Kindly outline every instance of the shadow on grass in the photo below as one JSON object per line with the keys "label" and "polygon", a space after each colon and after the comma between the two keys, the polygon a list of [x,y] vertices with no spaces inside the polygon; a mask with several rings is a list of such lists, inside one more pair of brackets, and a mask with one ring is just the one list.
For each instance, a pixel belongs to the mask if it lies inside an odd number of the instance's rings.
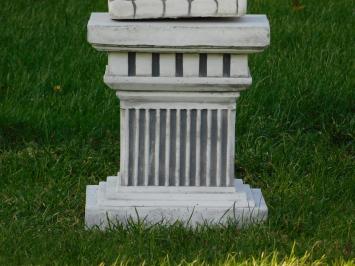
{"label": "shadow on grass", "polygon": [[28,144],[25,143],[32,142],[41,143],[45,140],[46,136],[45,132],[29,122],[25,121],[16,121],[12,120],[11,122],[4,119],[0,118],[0,149],[21,149]]}

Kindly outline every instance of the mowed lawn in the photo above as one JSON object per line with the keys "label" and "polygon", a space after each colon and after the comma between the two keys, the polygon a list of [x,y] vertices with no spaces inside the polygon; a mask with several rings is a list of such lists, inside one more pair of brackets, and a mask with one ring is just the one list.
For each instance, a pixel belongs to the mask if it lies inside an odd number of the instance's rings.
{"label": "mowed lawn", "polygon": [[266,13],[271,22],[271,45],[265,52],[251,56],[250,65],[254,83],[248,91],[244,92],[238,102],[236,174],[253,186],[261,188],[269,208],[269,218],[266,223],[241,230],[231,226],[215,228],[204,226],[196,230],[184,229],[181,225],[148,227],[140,224],[131,224],[128,228],[118,227],[106,232],[84,230],[85,187],[89,184],[96,184],[119,171],[119,102],[113,93],[102,82],[107,56],[96,51],[86,42],[86,24],[92,11],[106,11],[107,2],[103,0],[82,1],[78,0],[1,0],[0,11],[0,265],[52,265],[91,265],[121,263],[154,265],[199,264],[278,263],[354,263],[355,235],[354,231],[355,211],[355,110],[353,6],[351,0],[303,0],[303,7],[294,7],[291,0],[249,0],[249,13]]}

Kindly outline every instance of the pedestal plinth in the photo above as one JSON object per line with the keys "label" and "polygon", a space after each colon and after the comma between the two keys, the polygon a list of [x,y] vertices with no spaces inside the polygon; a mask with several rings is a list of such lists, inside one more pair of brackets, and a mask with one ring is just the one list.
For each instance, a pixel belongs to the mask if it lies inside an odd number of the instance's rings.
{"label": "pedestal plinth", "polygon": [[115,91],[120,99],[120,141],[120,173],[97,186],[88,186],[85,218],[87,227],[98,225],[104,228],[110,222],[125,222],[129,219],[140,219],[150,223],[162,221],[172,223],[178,220],[193,225],[201,223],[225,223],[230,219],[243,223],[258,222],[264,220],[267,215],[267,208],[260,190],[252,189],[234,176],[235,149],[235,119],[236,101],[240,92],[248,87],[252,81],[248,66],[248,53],[262,51],[269,43],[269,25],[265,16],[256,15],[233,19],[209,21],[154,21],[134,22],[112,21],[107,13],[93,13],[88,25],[88,40],[98,50],[108,52],[108,64],[104,78],[105,83]]}

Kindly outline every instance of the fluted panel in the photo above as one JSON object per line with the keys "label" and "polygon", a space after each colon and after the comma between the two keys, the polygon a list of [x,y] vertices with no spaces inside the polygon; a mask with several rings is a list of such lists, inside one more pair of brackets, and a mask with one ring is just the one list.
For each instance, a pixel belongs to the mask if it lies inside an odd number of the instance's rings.
{"label": "fluted panel", "polygon": [[131,186],[215,186],[219,187],[232,186],[234,171],[234,136],[235,110],[224,109],[125,109],[121,113],[121,137],[122,141],[121,150],[121,184]]}
{"label": "fluted panel", "polygon": [[233,54],[179,53],[174,54],[172,53],[139,53],[131,52],[127,53],[121,52],[109,53],[108,64],[108,70],[110,74],[119,76],[140,77],[219,77],[223,78],[238,77],[249,77],[248,59],[248,55]]}

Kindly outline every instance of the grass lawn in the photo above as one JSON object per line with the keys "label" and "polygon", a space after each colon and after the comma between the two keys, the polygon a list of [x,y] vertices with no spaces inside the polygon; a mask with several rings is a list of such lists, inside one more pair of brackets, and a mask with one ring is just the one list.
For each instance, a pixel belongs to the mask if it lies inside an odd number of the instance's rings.
{"label": "grass lawn", "polygon": [[253,87],[243,94],[238,104],[237,123],[237,150],[236,173],[254,187],[261,187],[269,208],[269,219],[265,224],[240,230],[232,226],[221,228],[202,227],[195,231],[177,225],[148,227],[138,224],[105,232],[84,230],[85,185],[96,184],[119,170],[119,103],[113,92],[106,87],[102,80],[107,56],[95,51],[86,41],[86,25],[91,11],[105,11],[107,3],[103,0],[82,1],[76,0],[2,0],[0,11],[0,265],[39,264],[110,264],[121,261],[135,265],[145,260],[146,265],[163,264],[168,265],[194,263],[228,264],[249,263],[306,263],[319,262],[354,263],[355,179],[355,92],[353,60],[353,6],[351,0],[303,0],[304,8],[292,9],[291,0],[249,0],[250,13],[267,13],[271,24],[271,46],[263,53],[251,56],[250,65],[254,81]]}

